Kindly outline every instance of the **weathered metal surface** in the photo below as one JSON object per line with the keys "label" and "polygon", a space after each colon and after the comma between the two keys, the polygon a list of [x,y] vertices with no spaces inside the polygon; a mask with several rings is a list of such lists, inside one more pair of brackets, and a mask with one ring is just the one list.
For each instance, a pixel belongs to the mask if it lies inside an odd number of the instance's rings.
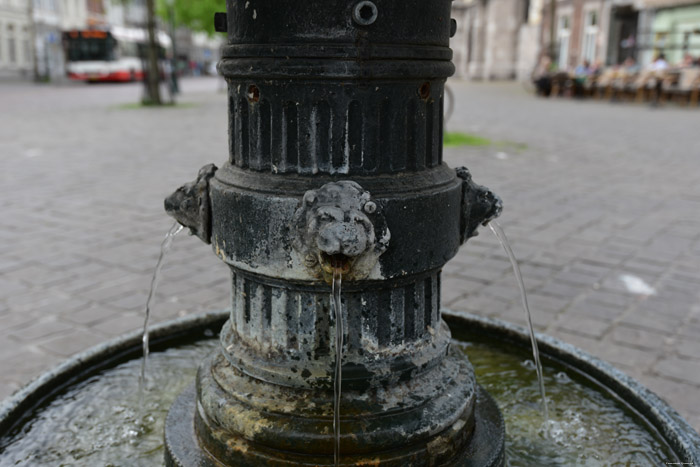
{"label": "weathered metal surface", "polygon": [[[308,269],[305,256],[293,247],[294,232],[292,228],[294,216],[306,191],[318,188],[333,181],[333,177],[320,175],[304,177],[264,173],[224,165],[211,182],[212,218],[212,242],[215,252],[228,264],[236,269],[255,274],[287,280],[324,283],[315,271]],[[365,280],[379,280],[420,275],[426,271],[439,269],[456,254],[460,245],[460,227],[462,208],[462,182],[449,167],[441,166],[412,173],[371,177],[348,177],[357,182],[370,193],[380,210],[392,237],[401,239],[398,243],[391,242]]]}
{"label": "weathered metal surface", "polygon": [[[343,271],[344,350],[341,454],[343,462],[383,465],[431,465],[450,461],[458,452],[467,452],[472,436],[475,387],[469,362],[461,355],[448,355],[449,330],[440,317],[440,270],[478,226],[500,214],[500,199],[473,182],[466,169],[457,173],[442,162],[443,89],[445,79],[455,70],[450,61],[450,0],[434,0],[330,2],[325,0],[264,2],[228,0],[226,16],[228,39],[219,68],[229,84],[229,159],[209,182],[212,245],[215,253],[232,268],[232,301],[230,318],[221,333],[221,349],[200,368],[197,385],[197,437],[204,449],[229,465],[280,465],[306,457],[313,464],[330,464],[333,458],[331,421],[333,369],[337,351],[332,344],[336,326],[331,311],[329,282],[334,265]],[[503,445],[497,436],[490,448],[499,453]]]}
{"label": "weathered metal surface", "polygon": [[218,169],[214,164],[208,164],[200,169],[197,178],[193,181],[185,184],[179,188],[165,200],[164,204],[166,212],[184,226],[189,228],[191,233],[197,236],[206,243],[210,244],[211,232],[211,205],[209,192],[210,188],[209,183]]}
{"label": "weathered metal surface", "polygon": [[[476,386],[476,402],[474,416],[471,420],[458,419],[447,432],[435,437],[429,445],[419,444],[396,451],[385,451],[377,454],[357,455],[344,459],[342,465],[403,467],[411,465],[425,465],[465,467],[497,467],[503,465],[505,458],[504,444],[505,426],[497,405],[480,386]],[[200,418],[196,424],[177,424],[178,420],[196,418],[196,391],[193,384],[182,393],[173,405],[166,423],[166,466],[186,467],[190,466],[207,467],[218,467],[223,465],[211,455],[196,445],[198,438],[195,430],[202,430]],[[236,456],[236,466],[251,467],[266,465],[292,466],[307,465],[326,465],[327,458],[312,455],[300,457],[292,452],[275,451],[242,438],[237,438],[228,442],[224,448],[226,455],[219,452],[218,456]],[[466,440],[450,438],[456,433],[471,435],[472,442],[466,450],[454,449]],[[466,432],[460,428],[467,423],[473,423],[472,429]]]}
{"label": "weathered metal surface", "polygon": [[351,181],[340,181],[325,184],[319,189],[307,191],[304,195],[300,206],[295,212],[292,222],[292,245],[304,258],[305,265],[309,271],[329,284],[332,279],[334,267],[340,269],[345,281],[361,280],[367,277],[389,245],[390,233],[379,204],[358,183]]}
{"label": "weathered metal surface", "polygon": [[460,237],[462,244],[469,238],[478,235],[477,228],[481,225],[485,225],[490,221],[496,218],[501,214],[503,207],[501,199],[487,188],[473,182],[470,171],[465,167],[457,167],[456,172],[457,176],[462,179],[462,194],[460,230]]}

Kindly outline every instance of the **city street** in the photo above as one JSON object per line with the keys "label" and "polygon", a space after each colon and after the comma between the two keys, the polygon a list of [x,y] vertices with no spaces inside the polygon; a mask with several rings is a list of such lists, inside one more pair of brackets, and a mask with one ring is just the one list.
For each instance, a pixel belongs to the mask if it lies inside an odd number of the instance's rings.
{"label": "city street", "polygon": [[[487,186],[502,197],[505,209],[499,222],[510,238],[521,265],[536,328],[579,347],[617,366],[665,399],[696,428],[700,430],[700,137],[700,110],[671,105],[656,109],[634,104],[535,98],[518,83],[477,83],[450,81],[457,107],[445,128],[489,139],[491,144],[445,148],[445,160],[452,166],[467,165],[476,182]],[[141,326],[145,301],[161,241],[173,222],[163,211],[163,198],[196,175],[201,166],[212,161],[220,166],[228,156],[226,98],[221,82],[214,78],[183,79],[181,105],[169,108],[139,108],[140,84],[40,86],[28,84],[0,84],[0,169],[3,219],[0,237],[0,399],[7,396],[45,370],[77,352]],[[509,262],[489,228],[482,228],[479,236],[470,240],[443,272],[442,306],[523,324],[526,320]],[[164,268],[153,316],[153,322],[227,306],[230,290],[227,268],[202,242],[183,233],[177,237]]]}

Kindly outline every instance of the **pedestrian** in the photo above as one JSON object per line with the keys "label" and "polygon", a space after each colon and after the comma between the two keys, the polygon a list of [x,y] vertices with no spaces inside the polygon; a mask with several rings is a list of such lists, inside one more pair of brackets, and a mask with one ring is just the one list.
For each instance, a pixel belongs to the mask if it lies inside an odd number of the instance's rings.
{"label": "pedestrian", "polygon": [[536,93],[540,96],[549,97],[552,90],[552,78],[551,74],[552,62],[551,58],[545,54],[541,58],[537,66],[533,72],[532,80],[536,87]]}

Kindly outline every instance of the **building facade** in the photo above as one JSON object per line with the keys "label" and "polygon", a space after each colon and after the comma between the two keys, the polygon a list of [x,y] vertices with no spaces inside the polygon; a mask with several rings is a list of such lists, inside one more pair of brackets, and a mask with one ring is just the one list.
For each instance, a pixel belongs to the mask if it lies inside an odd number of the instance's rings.
{"label": "building facade", "polygon": [[453,3],[453,17],[457,22],[457,31],[451,42],[456,69],[456,76],[471,79],[506,79],[521,78],[530,74],[535,66],[539,50],[539,32],[541,20],[541,0],[460,0]]}
{"label": "building facade", "polygon": [[60,18],[62,31],[67,31],[71,30],[82,29],[87,26],[88,16],[87,4],[85,0],[60,0]]}
{"label": "building facade", "polygon": [[642,52],[644,61],[651,61],[656,54],[663,52],[670,63],[681,63],[687,54],[697,60],[700,56],[700,1],[684,1],[648,0],[647,7],[647,14],[650,25],[650,33],[647,39],[647,45]]}
{"label": "building facade", "polygon": [[31,43],[33,34],[31,16],[32,10],[28,0],[0,0],[0,78],[7,79],[27,78],[33,76],[34,63]]}
{"label": "building facade", "polygon": [[554,3],[554,36],[552,40],[551,22],[552,18],[551,3],[545,5],[543,12],[543,24],[548,25],[543,28],[541,45],[543,50],[552,55],[552,59],[560,70],[571,70],[585,62],[592,64],[606,64],[608,54],[608,39],[611,28],[611,15],[614,11],[620,17],[612,28],[622,35],[628,34],[628,28],[634,30],[636,26],[630,26],[625,16],[628,6],[623,3],[616,4],[608,0],[559,0]]}
{"label": "building facade", "polygon": [[[633,58],[640,67],[647,67],[657,55],[663,53],[670,64],[680,64],[687,53],[696,59],[700,56],[700,1],[696,0],[557,0],[554,8],[555,26],[553,59],[561,69],[570,70],[587,60],[591,63],[597,62],[607,66],[619,65],[629,58]],[[541,45],[546,49],[550,43],[549,28],[543,28]],[[548,24],[551,6],[545,4],[543,24]]]}
{"label": "building facade", "polygon": [[458,0],[453,3],[453,16],[458,22],[457,31],[451,42],[456,68],[456,76],[471,79],[512,79],[528,80],[542,54],[548,54],[560,70],[572,71],[585,62],[602,66],[617,65],[632,57],[641,67],[648,66],[658,54],[664,53],[670,64],[680,63],[687,54],[697,60],[700,56],[700,0]]}
{"label": "building facade", "polygon": [[113,26],[136,27],[140,28],[145,27],[147,13],[145,0],[132,0],[128,2],[116,2],[109,0],[106,5],[106,20],[108,24]]}

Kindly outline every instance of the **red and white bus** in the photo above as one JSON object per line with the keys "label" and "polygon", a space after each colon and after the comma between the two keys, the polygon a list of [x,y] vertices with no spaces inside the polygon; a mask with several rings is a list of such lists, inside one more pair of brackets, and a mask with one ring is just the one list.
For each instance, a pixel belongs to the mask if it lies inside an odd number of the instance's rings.
{"label": "red and white bus", "polygon": [[[147,32],[143,29],[119,27],[113,27],[109,30],[73,30],[62,33],[66,56],[66,68],[69,79],[85,81],[107,81],[120,82],[142,80],[144,75],[143,70],[143,63],[139,53],[140,49],[144,47],[147,42]],[[161,31],[157,31],[157,40],[160,46],[162,55],[171,48],[171,41],[169,36]]]}

